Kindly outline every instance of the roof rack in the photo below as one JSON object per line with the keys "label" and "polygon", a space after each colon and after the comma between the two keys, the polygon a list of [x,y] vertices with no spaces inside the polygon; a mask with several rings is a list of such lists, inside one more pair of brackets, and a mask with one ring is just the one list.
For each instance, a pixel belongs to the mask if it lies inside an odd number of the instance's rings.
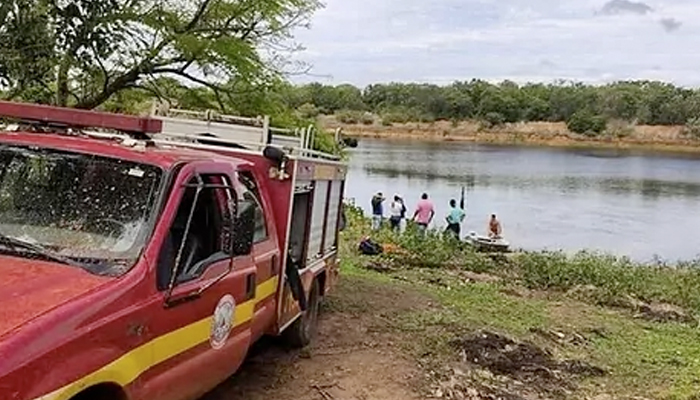
{"label": "roof rack", "polygon": [[201,112],[177,109],[171,109],[162,103],[154,103],[149,117],[140,117],[110,113],[14,102],[0,101],[0,119],[10,119],[32,125],[52,128],[85,130],[94,128],[115,132],[121,132],[137,139],[146,139],[158,144],[173,146],[196,148],[198,144],[217,147],[238,147],[259,151],[270,145],[281,148],[291,155],[334,160],[339,160],[338,156],[314,150],[312,146],[315,132],[312,125],[292,130],[270,127],[269,116],[252,118],[218,114],[213,111]]}
{"label": "roof rack", "polygon": [[267,146],[273,146],[281,148],[293,155],[334,160],[339,160],[338,156],[314,150],[312,146],[315,132],[312,124],[305,128],[289,129],[271,127],[268,116],[252,118],[220,114],[211,110],[203,112],[179,109],[171,109],[162,103],[155,103],[150,115],[162,121],[163,125],[162,130],[157,137],[165,139],[157,142],[164,144],[192,147],[194,142],[211,146],[233,145],[260,151]]}

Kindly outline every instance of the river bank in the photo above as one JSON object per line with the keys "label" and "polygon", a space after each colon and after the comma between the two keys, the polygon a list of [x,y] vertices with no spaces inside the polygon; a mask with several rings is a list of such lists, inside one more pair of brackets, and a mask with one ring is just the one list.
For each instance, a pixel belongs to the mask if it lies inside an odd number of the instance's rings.
{"label": "river bank", "polygon": [[593,137],[573,133],[568,130],[565,123],[541,122],[514,123],[488,128],[476,121],[464,121],[457,123],[446,121],[438,121],[430,123],[417,123],[395,124],[384,126],[376,122],[369,124],[345,124],[338,121],[332,116],[321,117],[321,124],[328,129],[342,128],[345,136],[359,138],[373,138],[389,140],[408,140],[430,142],[467,142],[481,144],[557,147],[570,148],[591,148],[658,151],[676,153],[700,153],[700,140],[693,139],[684,134],[684,126],[652,126],[611,123],[606,133]]}
{"label": "river bank", "polygon": [[383,256],[360,256],[356,250],[357,241],[370,230],[366,220],[357,212],[349,210],[349,227],[343,234],[342,251],[344,258],[343,274],[354,279],[361,277],[391,287],[398,285],[431,296],[433,307],[426,311],[424,304],[391,320],[395,327],[408,334],[407,347],[428,371],[433,397],[457,399],[485,399],[490,398],[529,399],[559,398],[574,399],[690,399],[700,388],[696,372],[700,366],[700,338],[695,314],[700,307],[700,273],[692,263],[669,266],[633,264],[628,260],[590,253],[569,256],[548,252],[523,253],[508,259],[490,257],[472,252],[435,235],[422,240],[410,235],[399,237],[382,231],[373,237],[386,246]]}
{"label": "river bank", "polygon": [[[340,283],[326,298],[321,309],[319,335],[310,346],[298,352],[267,339],[254,348],[240,372],[201,400],[290,398],[301,400],[332,400],[355,399],[392,400],[444,399],[455,400],[564,400],[695,400],[700,389],[700,334],[695,323],[672,320],[651,320],[638,311],[595,302],[575,290],[562,290],[563,280],[590,282],[601,270],[616,271],[621,267],[602,257],[576,263],[544,252],[534,265],[507,264],[460,249],[434,236],[420,242],[410,235],[399,239],[384,231],[375,237],[386,245],[387,253],[380,257],[359,255],[356,242],[369,230],[368,221],[352,208],[348,211],[348,228],[341,233],[340,250],[342,259]],[[698,288],[682,279],[673,278],[674,269],[657,267],[642,272],[649,280],[626,271],[622,274],[638,281],[636,287],[643,288],[656,280],[657,297],[668,291],[686,292],[690,297],[698,297]],[[523,271],[541,264],[550,280],[534,285],[524,278]],[[625,293],[634,293],[633,287],[622,285]]]}

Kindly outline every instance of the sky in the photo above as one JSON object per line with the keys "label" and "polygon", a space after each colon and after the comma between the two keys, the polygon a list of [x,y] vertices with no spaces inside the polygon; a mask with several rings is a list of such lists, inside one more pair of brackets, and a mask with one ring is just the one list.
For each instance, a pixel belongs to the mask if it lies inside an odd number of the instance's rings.
{"label": "sky", "polygon": [[296,32],[296,40],[306,48],[294,56],[312,67],[308,74],[292,78],[298,83],[317,81],[328,84],[350,83],[359,86],[382,82],[423,82],[446,84],[456,80],[482,79],[496,81],[507,79],[519,82],[552,82],[560,79],[594,83],[633,79],[663,80],[684,86],[700,86],[700,0],[695,0],[325,0],[325,6],[313,16],[310,28]]}

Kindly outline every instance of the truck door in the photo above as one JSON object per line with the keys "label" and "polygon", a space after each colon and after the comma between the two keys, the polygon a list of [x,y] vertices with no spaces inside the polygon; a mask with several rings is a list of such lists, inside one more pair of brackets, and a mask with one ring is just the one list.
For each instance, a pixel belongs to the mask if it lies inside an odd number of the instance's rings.
{"label": "truck door", "polygon": [[[277,290],[278,278],[281,268],[281,257],[278,245],[275,227],[270,210],[269,198],[259,189],[258,182],[254,174],[250,171],[237,171],[240,185],[237,189],[242,200],[250,203],[255,208],[255,229],[253,239],[253,256],[257,271],[257,286],[268,287],[266,294]],[[251,329],[255,341],[272,327],[276,317],[276,296],[269,296],[265,298],[258,296],[260,300],[257,304]]]}
{"label": "truck door", "polygon": [[252,255],[236,253],[237,237],[232,221],[239,207],[239,196],[233,188],[236,176],[230,166],[215,164],[198,164],[183,171],[170,201],[178,204],[167,229],[162,231],[165,236],[157,261],[157,285],[166,303],[153,324],[160,334],[153,351],[156,365],[148,374],[143,398],[176,400],[189,399],[204,393],[233,373],[242,362],[251,343],[251,320],[255,304],[256,282],[256,268]]}

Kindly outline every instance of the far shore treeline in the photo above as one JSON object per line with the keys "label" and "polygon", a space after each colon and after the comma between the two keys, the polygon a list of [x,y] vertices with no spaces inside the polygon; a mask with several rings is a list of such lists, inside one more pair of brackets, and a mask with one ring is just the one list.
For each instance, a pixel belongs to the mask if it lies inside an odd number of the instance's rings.
{"label": "far shore treeline", "polygon": [[367,112],[380,116],[383,126],[395,123],[418,122],[480,120],[492,125],[510,122],[547,121],[552,122],[566,122],[570,130],[580,133],[601,133],[609,121],[617,120],[640,125],[697,125],[700,114],[700,90],[678,87],[668,83],[653,81],[632,81],[618,82],[602,85],[590,85],[572,82],[518,84],[510,81],[495,83],[475,79],[470,81],[460,81],[441,86],[432,84],[402,83],[375,84],[360,88],[347,84],[332,86],[315,83],[295,87],[287,93],[286,101],[288,106],[310,116],[321,114],[335,114],[338,120],[345,123],[373,123],[372,115],[363,114]]}

